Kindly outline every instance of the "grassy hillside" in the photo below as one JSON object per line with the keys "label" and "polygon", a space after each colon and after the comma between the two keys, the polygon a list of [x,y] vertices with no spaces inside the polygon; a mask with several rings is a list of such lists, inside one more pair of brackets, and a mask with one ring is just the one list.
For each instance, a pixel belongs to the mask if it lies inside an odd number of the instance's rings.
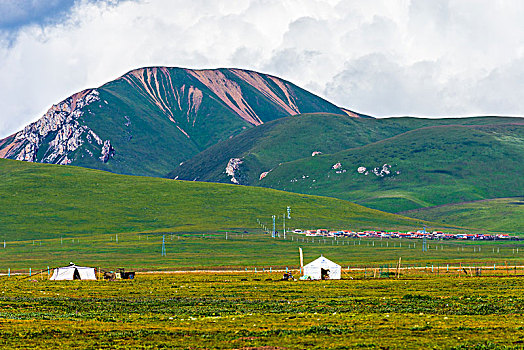
{"label": "grassy hillside", "polygon": [[409,130],[403,123],[392,124],[387,128],[379,128],[376,119],[356,118],[345,115],[315,113],[283,118],[278,119],[245,131],[237,136],[219,143],[198,154],[175,169],[166,177],[191,180],[221,182],[230,183],[230,177],[226,175],[225,170],[230,158],[245,158],[241,169],[243,184],[252,184],[257,182],[261,173],[269,170],[281,163],[303,158],[311,155],[315,151],[320,151],[324,153],[333,153],[344,149],[367,144]]}
{"label": "grassy hillside", "polygon": [[[260,184],[264,186],[295,192],[324,195],[341,198],[390,212],[394,212],[451,203],[490,198],[515,196],[524,193],[524,179],[522,175],[524,168],[524,124],[496,124],[479,126],[440,126],[421,128],[384,140],[333,154],[306,158],[283,164],[272,171]],[[384,177],[376,176],[371,172],[375,168],[381,169],[384,164],[392,165]],[[365,167],[368,175],[357,173],[358,167]],[[337,163],[341,164],[339,169],[332,169]]]}
{"label": "grassy hillside", "polygon": [[90,235],[104,233],[155,231],[188,232],[212,231],[235,228],[257,228],[257,218],[269,224],[271,215],[284,213],[287,206],[292,207],[292,218],[288,223],[288,227],[308,227],[395,228],[420,227],[422,221],[381,212],[336,199],[301,195],[261,188],[219,184],[176,181],[166,179],[117,175],[105,172],[77,167],[36,164],[0,159],[0,202],[4,204],[0,208],[0,239],[39,239],[63,236]]}
{"label": "grassy hillside", "polygon": [[190,180],[221,182],[230,183],[230,177],[224,172],[230,158],[242,158],[243,162],[239,170],[241,183],[252,185],[265,185],[259,181],[260,174],[276,167],[281,163],[288,162],[304,158],[310,158],[313,152],[318,151],[327,154],[335,153],[347,149],[362,146],[398,135],[408,131],[428,126],[447,125],[476,125],[510,123],[516,120],[511,118],[485,117],[481,118],[431,119],[413,118],[391,118],[387,119],[357,118],[341,115],[320,113],[316,113],[278,119],[245,131],[237,136],[219,143],[196,155],[176,168],[166,177]]}
{"label": "grassy hillside", "polygon": [[518,233],[524,233],[524,197],[515,197],[513,198],[501,198],[462,203],[425,208],[402,212],[402,214],[408,216],[425,220],[442,222],[446,224],[452,223],[458,225],[470,227],[485,230]]}

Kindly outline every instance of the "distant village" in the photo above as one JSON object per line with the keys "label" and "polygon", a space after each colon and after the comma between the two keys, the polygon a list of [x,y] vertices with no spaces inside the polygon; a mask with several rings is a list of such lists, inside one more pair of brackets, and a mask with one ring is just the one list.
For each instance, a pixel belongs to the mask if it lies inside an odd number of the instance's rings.
{"label": "distant village", "polygon": [[418,230],[414,232],[400,232],[396,231],[392,232],[382,231],[361,231],[357,232],[347,230],[331,231],[324,229],[306,230],[296,229],[292,232],[296,234],[301,234],[312,237],[316,237],[320,236],[325,237],[339,237],[362,238],[378,238],[383,239],[396,238],[417,239],[446,240],[515,240],[519,240],[519,237],[506,234],[467,234],[463,233],[459,234],[446,233],[439,231],[426,232],[425,230]]}

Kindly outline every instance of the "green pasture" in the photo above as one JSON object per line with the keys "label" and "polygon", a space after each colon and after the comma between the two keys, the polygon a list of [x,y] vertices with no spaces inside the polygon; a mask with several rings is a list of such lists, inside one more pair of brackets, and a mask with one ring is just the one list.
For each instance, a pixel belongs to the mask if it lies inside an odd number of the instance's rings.
{"label": "green pasture", "polygon": [[270,219],[272,215],[283,215],[289,205],[292,211],[292,220],[288,223],[295,227],[315,227],[361,229],[414,229],[430,223],[367,208],[343,200],[290,193],[269,189],[244,186],[170,180],[158,178],[118,175],[102,171],[70,166],[39,164],[0,159],[0,240],[28,240],[64,237],[93,236],[112,233],[165,231],[176,232],[203,232],[242,228],[258,228],[257,219]]}
{"label": "green pasture", "polygon": [[519,277],[493,277],[485,278],[446,276],[436,277],[362,279],[355,277],[341,280],[310,282],[277,282],[281,274],[227,273],[185,273],[181,274],[138,274],[135,280],[99,281],[52,281],[14,277],[0,277],[0,347],[5,348],[112,348],[237,349],[353,349],[357,348],[388,349],[402,348],[409,349],[435,348],[442,349],[522,349],[524,341],[524,280]]}
{"label": "green pasture", "polygon": [[[258,272],[299,268],[298,247],[303,248],[305,263],[314,260],[321,254],[345,267],[362,268],[368,271],[387,266],[393,268],[401,257],[401,266],[415,268],[443,269],[460,265],[468,266],[503,267],[524,265],[524,242],[518,241],[427,241],[427,252],[422,252],[423,240],[395,239],[368,239],[307,237],[303,235],[289,234],[275,238],[258,230],[251,231],[235,230],[209,233],[135,233],[105,234],[38,240],[6,241],[5,249],[0,241],[0,273],[16,272],[28,274],[31,267],[32,276],[42,271],[47,275],[47,268],[67,265],[71,261],[77,264],[112,270],[120,267],[140,271],[207,270],[236,270]],[[163,239],[167,256],[161,256]]]}
{"label": "green pasture", "polygon": [[[455,125],[427,127],[414,130],[372,143],[335,153],[308,157],[285,163],[275,168],[262,180],[254,184],[287,191],[336,197],[388,212],[398,212],[432,206],[485,199],[520,196],[524,189],[522,174],[524,128],[520,125],[508,124],[478,126],[461,126]],[[377,176],[372,173],[373,168],[382,168],[383,163],[391,165],[390,174],[383,177]],[[357,169],[362,166],[368,169],[368,175],[358,173]],[[507,230],[511,229],[512,223],[509,219],[505,222]],[[334,165],[339,163],[341,168],[333,169]],[[446,218],[434,216],[441,220]]]}

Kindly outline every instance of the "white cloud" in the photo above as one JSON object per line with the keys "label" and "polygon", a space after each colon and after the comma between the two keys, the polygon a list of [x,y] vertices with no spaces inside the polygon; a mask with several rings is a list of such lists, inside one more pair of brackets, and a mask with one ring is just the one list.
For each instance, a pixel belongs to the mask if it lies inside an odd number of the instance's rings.
{"label": "white cloud", "polygon": [[524,53],[524,1],[498,0],[435,1],[415,0],[322,1],[308,0],[283,1],[277,0],[255,0],[236,2],[225,0],[148,0],[123,2],[84,0],[76,4],[66,18],[53,24],[25,26],[0,38],[0,137],[5,136],[39,117],[51,105],[84,88],[98,86],[132,69],[143,66],[162,65],[195,68],[235,67],[258,70],[287,79],[342,106],[376,116],[403,115],[447,116],[452,115],[499,114],[523,115],[524,99],[522,85]]}

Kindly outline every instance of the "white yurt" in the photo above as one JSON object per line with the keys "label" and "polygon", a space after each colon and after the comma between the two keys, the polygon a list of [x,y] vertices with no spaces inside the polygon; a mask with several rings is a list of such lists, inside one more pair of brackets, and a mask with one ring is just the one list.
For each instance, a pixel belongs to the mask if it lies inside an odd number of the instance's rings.
{"label": "white yurt", "polygon": [[63,267],[55,268],[51,277],[50,280],[74,280],[78,279],[83,280],[96,280],[95,268],[87,267],[83,267],[77,266],[73,263],[69,263],[71,265]]}
{"label": "white yurt", "polygon": [[304,277],[308,277],[314,280],[337,279],[341,279],[341,266],[337,264],[322,256],[304,266]]}

